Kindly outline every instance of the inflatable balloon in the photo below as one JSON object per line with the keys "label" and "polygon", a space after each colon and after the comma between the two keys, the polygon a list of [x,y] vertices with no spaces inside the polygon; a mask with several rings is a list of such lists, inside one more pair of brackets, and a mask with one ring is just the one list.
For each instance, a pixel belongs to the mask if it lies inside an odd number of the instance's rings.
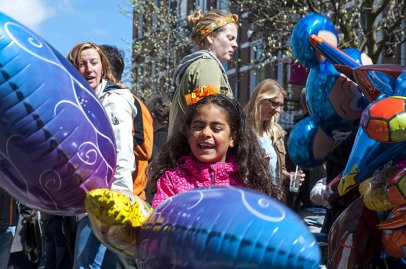
{"label": "inflatable balloon", "polygon": [[343,211],[334,223],[329,232],[328,244],[329,254],[328,269],[349,268],[376,268],[379,258],[381,248],[380,239],[380,233],[376,226],[378,223],[376,212],[369,210],[364,206],[361,198],[358,198]]}
{"label": "inflatable balloon", "polygon": [[121,255],[130,256],[136,256],[136,251],[135,244],[139,229],[146,221],[152,212],[151,206],[139,197],[130,192],[124,194],[119,192],[107,189],[96,189],[88,192],[85,201],[86,209],[91,224],[92,230],[98,239],[112,250]]}
{"label": "inflatable balloon", "polygon": [[[352,194],[341,198],[346,199],[359,192],[362,196],[345,210],[335,222],[329,233],[329,268],[375,268],[380,261],[381,248],[380,244],[383,243],[385,252],[394,258],[405,258],[406,218],[404,207],[406,203],[405,175],[406,137],[406,102],[406,68],[398,65],[372,65],[372,61],[363,53],[355,49],[347,49],[341,50],[337,48],[337,37],[331,30],[328,35],[323,31],[334,27],[328,19],[318,14],[310,14],[299,21],[292,34],[292,48],[297,60],[311,69],[306,84],[307,102],[312,120],[318,123],[317,127],[328,133],[337,130],[356,127],[360,118],[360,126],[350,155],[338,185],[339,195]],[[308,128],[299,128],[305,134],[300,134],[296,126],[292,129],[294,140],[290,141],[289,153],[300,162],[306,163],[304,158],[312,160],[311,149],[319,147],[317,142],[309,139],[314,133],[314,127]],[[383,230],[382,243],[380,232],[375,228],[378,221],[376,211],[382,216],[393,209],[388,219],[380,223],[379,227]],[[405,264],[394,261],[391,264]],[[301,139],[307,143],[295,141]],[[360,185],[358,190],[353,187]]]}
{"label": "inflatable balloon", "polygon": [[[366,72],[366,75],[368,75],[369,79],[378,91],[386,96],[394,95],[394,91],[397,83],[396,78],[390,76],[378,71],[370,70],[372,71]],[[358,67],[355,73],[356,82],[359,83],[361,82],[360,75],[357,74],[357,71],[360,71],[364,69]],[[380,65],[373,65],[369,66],[373,68]],[[395,65],[391,65],[391,69],[395,67]],[[365,67],[367,71],[368,67]],[[399,68],[399,66],[396,67]]]}
{"label": "inflatable balloon", "polygon": [[[362,65],[369,65],[373,64],[371,59],[366,54],[359,51],[355,49],[347,49],[341,50],[336,47],[336,45],[329,43],[319,36],[312,35],[309,37],[309,41],[313,48],[322,55],[327,58],[329,62],[335,65],[335,67],[339,72],[344,74],[355,82],[359,82],[360,88],[365,96],[366,99],[370,102],[374,101],[381,93],[377,89],[376,87],[363,87],[364,75],[358,79],[354,80],[354,75],[355,77],[362,73],[353,74],[352,69],[362,68]],[[382,74],[377,73],[374,77],[380,78]],[[379,85],[384,87],[384,81]],[[356,59],[359,57],[359,60]]]}
{"label": "inflatable balloon", "polygon": [[406,152],[406,142],[394,143],[383,143],[370,139],[361,127],[358,131],[351,153],[343,173],[343,176],[339,184],[339,192],[341,196],[353,187],[372,176],[373,174],[393,166],[404,160]]}
{"label": "inflatable balloon", "polygon": [[398,65],[388,64],[379,64],[373,65],[359,66],[354,68],[346,66],[339,65],[335,65],[335,68],[341,72],[352,78],[361,88],[370,101],[372,101],[382,94],[383,95],[381,98],[393,95],[397,95],[404,96],[403,94],[396,94],[395,90],[397,83],[397,79],[402,72],[404,68]]}
{"label": "inflatable balloon", "polygon": [[406,96],[406,68],[404,68],[403,72],[398,76],[396,85],[394,95],[401,96]]}
{"label": "inflatable balloon", "polygon": [[384,251],[389,255],[396,258],[406,258],[406,206],[402,206],[394,210],[389,214],[387,219],[379,223],[378,227],[383,230],[382,240]]}
{"label": "inflatable balloon", "polygon": [[317,67],[319,64],[319,59],[317,54],[314,48],[310,46],[309,39],[311,35],[321,36],[324,40],[328,40],[333,46],[337,46],[338,42],[338,35],[334,25],[331,20],[324,16],[318,13],[310,13],[299,21],[295,26],[292,33],[292,47],[293,53],[300,63],[304,65],[309,68]]}
{"label": "inflatable balloon", "polygon": [[319,124],[310,117],[305,117],[293,126],[289,134],[287,145],[290,158],[295,164],[304,169],[309,169],[323,163],[327,158],[334,146],[334,141],[331,133],[322,129]]}
{"label": "inflatable balloon", "polygon": [[245,188],[225,187],[212,187],[192,190],[173,196],[158,206],[140,230],[137,240],[137,258],[141,268],[290,268],[318,268],[320,261],[320,250],[313,236],[299,217],[287,207],[266,195]]}
{"label": "inflatable balloon", "polygon": [[345,129],[355,125],[360,117],[363,111],[369,103],[356,84],[343,74],[339,73],[329,61],[324,60],[319,66],[311,69],[306,84],[306,98],[311,116],[318,120],[323,128],[327,130],[340,129]]}
{"label": "inflatable balloon", "polygon": [[87,83],[73,66],[44,40],[5,14],[0,13],[0,177],[2,187],[23,203],[53,214],[75,215],[85,211],[84,205],[85,193],[89,190],[97,188],[109,188],[115,168],[115,149],[112,129],[103,108]]}
{"label": "inflatable balloon", "polygon": [[360,124],[361,126],[369,137],[379,142],[401,142],[406,140],[406,97],[400,96],[391,96],[373,103],[362,113]]}
{"label": "inflatable balloon", "polygon": [[386,193],[389,201],[394,204],[400,206],[406,205],[406,168],[401,168],[393,174],[387,181],[386,188]]}
{"label": "inflatable balloon", "polygon": [[386,211],[391,210],[396,206],[391,203],[386,195],[386,184],[388,175],[386,175],[388,173],[383,173],[384,175],[378,175],[380,176],[375,175],[371,178],[364,181],[359,185],[359,191],[363,199],[363,203],[369,210],[378,211]]}

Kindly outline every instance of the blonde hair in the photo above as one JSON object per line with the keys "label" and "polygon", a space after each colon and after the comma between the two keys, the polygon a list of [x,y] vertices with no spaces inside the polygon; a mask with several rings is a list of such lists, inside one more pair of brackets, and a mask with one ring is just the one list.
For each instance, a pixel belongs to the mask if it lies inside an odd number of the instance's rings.
{"label": "blonde hair", "polygon": [[[212,9],[209,11],[204,15],[199,10],[195,12],[187,17],[187,21],[188,25],[192,28],[192,37],[196,36],[200,31],[201,30],[205,28],[209,25],[219,20],[224,18],[237,16],[237,15],[227,12],[216,9]],[[216,30],[216,32],[221,32],[223,27],[219,28],[221,29]]]}
{"label": "blonde hair", "polygon": [[286,92],[278,82],[272,79],[265,79],[258,84],[255,89],[249,101],[244,109],[256,132],[258,133],[261,127],[266,131],[267,131],[271,138],[279,138],[279,136],[283,136],[285,132],[282,127],[278,124],[280,113],[278,112],[274,115],[270,121],[263,121],[261,116],[261,110],[264,100],[274,98],[282,94],[283,97],[286,98],[287,94]]}
{"label": "blonde hair", "polygon": [[82,51],[86,50],[87,49],[95,49],[96,51],[99,55],[101,60],[102,68],[102,74],[101,78],[110,81],[117,83],[116,79],[113,74],[112,68],[109,61],[107,57],[103,51],[99,46],[94,43],[90,42],[83,42],[85,43],[80,43],[74,46],[68,54],[67,59],[78,69],[79,69]]}

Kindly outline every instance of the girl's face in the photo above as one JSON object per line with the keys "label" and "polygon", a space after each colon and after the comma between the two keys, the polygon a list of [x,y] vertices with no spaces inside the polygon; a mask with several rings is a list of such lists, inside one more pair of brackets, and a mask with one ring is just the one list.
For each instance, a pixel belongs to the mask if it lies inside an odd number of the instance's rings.
{"label": "girl's face", "polygon": [[226,111],[221,107],[214,104],[206,104],[208,105],[203,105],[198,109],[193,118],[191,123],[188,135],[188,141],[193,155],[201,162],[225,162],[228,149],[234,146],[234,140],[229,125]]}
{"label": "girl's face", "polygon": [[96,49],[92,48],[88,48],[88,49],[83,50],[80,55],[79,67],[79,71],[88,82],[90,85],[94,90],[98,87],[101,82],[102,74],[102,65],[101,61],[100,56],[96,50]]}
{"label": "girl's face", "polygon": [[281,112],[283,108],[284,102],[284,98],[282,94],[281,94],[269,99],[265,99],[261,101],[262,106],[261,107],[261,120],[264,121],[270,121],[276,113]]}
{"label": "girl's face", "polygon": [[238,47],[237,41],[237,37],[238,33],[237,30],[237,26],[233,23],[229,23],[217,32],[213,34],[208,35],[207,39],[210,45],[210,49],[219,60],[221,62],[229,61],[234,53],[234,49]]}

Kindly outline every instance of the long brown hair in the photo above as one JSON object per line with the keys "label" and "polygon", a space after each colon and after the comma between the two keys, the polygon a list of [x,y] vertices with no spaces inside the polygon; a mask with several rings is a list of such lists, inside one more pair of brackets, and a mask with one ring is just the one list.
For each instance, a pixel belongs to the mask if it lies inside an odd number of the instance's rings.
{"label": "long brown hair", "polygon": [[74,46],[68,54],[67,59],[78,69],[79,69],[81,56],[82,51],[92,48],[96,50],[100,57],[102,66],[102,74],[101,78],[106,80],[115,82],[117,83],[116,79],[113,74],[112,68],[109,61],[107,57],[103,51],[99,46],[94,43],[90,42],[83,42],[85,43],[80,43]]}

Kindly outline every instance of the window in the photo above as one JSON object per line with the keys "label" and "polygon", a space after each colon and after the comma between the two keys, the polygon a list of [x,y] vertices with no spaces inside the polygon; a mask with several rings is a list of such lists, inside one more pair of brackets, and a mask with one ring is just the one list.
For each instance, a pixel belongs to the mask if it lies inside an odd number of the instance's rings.
{"label": "window", "polygon": [[217,9],[222,10],[228,10],[229,8],[229,1],[227,0],[218,0],[217,3]]}
{"label": "window", "polygon": [[265,79],[265,69],[264,64],[256,64],[261,60],[263,47],[263,43],[261,42],[256,42],[251,45],[250,52],[250,56],[252,68],[250,71],[250,95],[252,94],[257,84],[264,79]]}
{"label": "window", "polygon": [[144,33],[143,34],[144,19],[144,15],[141,13],[139,13],[138,18],[138,29],[137,29],[138,31],[137,35],[138,39],[141,39],[142,38]]}
{"label": "window", "polygon": [[157,13],[160,7],[160,2],[162,1],[158,0],[154,0],[153,3],[153,10],[152,12],[153,16],[152,21],[152,25],[153,29],[157,29],[156,28],[158,25],[159,24],[158,19]]}
{"label": "window", "polygon": [[206,9],[207,5],[207,1],[205,0],[195,0],[195,7],[196,11],[198,9],[204,14],[206,13],[207,7]]}
{"label": "window", "polygon": [[187,15],[188,15],[187,8],[187,0],[179,0],[178,3],[178,16],[180,20],[182,20],[186,19]]}

